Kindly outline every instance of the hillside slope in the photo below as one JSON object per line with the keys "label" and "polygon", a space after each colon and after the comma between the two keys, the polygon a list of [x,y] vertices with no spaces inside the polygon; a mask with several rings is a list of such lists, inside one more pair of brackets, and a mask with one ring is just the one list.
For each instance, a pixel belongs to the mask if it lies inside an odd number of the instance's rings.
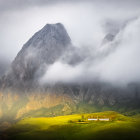
{"label": "hillside slope", "polygon": [[[137,140],[140,138],[140,120],[137,118],[132,118],[124,116],[115,112],[100,112],[102,113],[86,114],[82,114],[63,116],[47,118],[26,118],[20,121],[16,124],[7,130],[5,132],[5,137],[9,139],[10,140],[20,140],[24,139],[28,140],[36,140],[38,139],[43,140],[47,139],[50,140],[63,140],[61,139],[66,140],[75,139],[73,140],[79,139],[83,140],[87,139],[89,140],[94,139],[99,140],[103,139],[114,140],[126,140],[130,139]],[[100,118],[106,117],[111,118],[113,118],[109,121],[105,122],[97,121],[92,121],[94,122],[87,121],[87,118],[92,116],[97,116]]]}

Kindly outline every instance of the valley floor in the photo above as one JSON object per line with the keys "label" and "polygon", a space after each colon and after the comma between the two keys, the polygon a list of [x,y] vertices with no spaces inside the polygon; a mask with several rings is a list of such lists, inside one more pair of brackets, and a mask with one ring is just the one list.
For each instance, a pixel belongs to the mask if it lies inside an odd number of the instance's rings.
{"label": "valley floor", "polygon": [[[106,112],[95,113],[89,114],[83,114],[71,115],[54,117],[46,118],[26,118],[22,120],[15,124],[11,127],[6,130],[1,137],[1,139],[16,140],[107,140],[139,140],[140,138],[140,117],[139,115],[131,117],[128,117],[115,112],[109,111]],[[89,118],[109,118],[109,121],[88,121]]]}

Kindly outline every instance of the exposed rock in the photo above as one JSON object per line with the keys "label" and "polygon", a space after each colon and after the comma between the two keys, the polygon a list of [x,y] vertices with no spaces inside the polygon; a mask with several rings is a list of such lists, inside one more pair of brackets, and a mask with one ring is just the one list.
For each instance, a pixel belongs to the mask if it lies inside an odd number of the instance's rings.
{"label": "exposed rock", "polygon": [[55,24],[48,24],[44,27],[38,32],[34,34],[32,38],[25,44],[24,45],[21,51],[19,52],[17,56],[13,62],[8,74],[3,77],[3,88],[15,88],[15,89],[19,88],[23,90],[27,90],[31,88],[35,88],[37,84],[37,78],[41,76],[50,64],[52,64],[61,57],[66,50],[67,49],[71,46],[71,40],[66,31],[63,25],[59,23]]}
{"label": "exposed rock", "polygon": [[37,94],[33,93],[29,95],[28,96],[28,102],[25,107],[22,108],[17,112],[16,119],[20,118],[25,114],[31,111],[37,110],[41,108],[48,108],[55,107],[55,106],[63,104],[67,106],[67,103],[73,104],[73,102],[71,98],[66,95],[58,94],[60,95],[54,94]]}

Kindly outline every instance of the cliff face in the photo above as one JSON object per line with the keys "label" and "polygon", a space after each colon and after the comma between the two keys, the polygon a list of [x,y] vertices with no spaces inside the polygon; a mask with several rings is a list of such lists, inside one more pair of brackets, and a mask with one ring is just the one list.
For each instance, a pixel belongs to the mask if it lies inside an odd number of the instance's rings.
{"label": "cliff face", "polygon": [[46,70],[48,66],[52,64],[61,57],[66,50],[71,46],[71,40],[66,31],[63,25],[59,23],[55,24],[48,24],[39,31],[33,35],[33,37],[26,43],[18,54],[13,62],[8,74],[3,78],[3,87],[6,88],[12,87],[13,88],[21,88],[22,90],[30,88],[34,88],[36,85],[37,78],[43,74],[45,68],[45,70]]}
{"label": "cliff face", "polygon": [[135,113],[139,111],[140,103],[140,97],[138,93],[136,97],[135,95],[135,90],[131,88],[123,89],[117,89],[107,85],[89,84],[87,85],[55,85],[51,87],[48,87],[44,93],[40,92],[28,92],[23,94],[6,92],[4,93],[0,93],[0,120],[1,122],[6,121],[11,121],[21,119],[25,117],[43,117],[72,114],[75,113],[84,113],[101,111],[108,110],[114,110],[123,113],[130,112]]}

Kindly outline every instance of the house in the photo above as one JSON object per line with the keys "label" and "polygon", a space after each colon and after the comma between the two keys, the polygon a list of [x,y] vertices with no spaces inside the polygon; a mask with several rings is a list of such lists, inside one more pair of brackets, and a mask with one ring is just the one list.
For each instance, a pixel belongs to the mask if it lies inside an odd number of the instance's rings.
{"label": "house", "polygon": [[98,119],[96,118],[89,118],[88,121],[98,121]]}
{"label": "house", "polygon": [[88,121],[110,121],[110,119],[108,118],[88,118]]}
{"label": "house", "polygon": [[100,118],[97,120],[102,121],[109,121],[111,119],[107,118]]}

